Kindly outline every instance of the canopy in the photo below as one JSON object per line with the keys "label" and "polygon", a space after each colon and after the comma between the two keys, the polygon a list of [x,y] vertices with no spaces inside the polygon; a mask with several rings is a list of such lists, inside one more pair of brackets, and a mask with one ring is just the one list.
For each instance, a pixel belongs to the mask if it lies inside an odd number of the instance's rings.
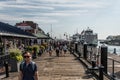
{"label": "canopy", "polygon": [[26,32],[21,29],[11,25],[4,23],[0,22],[0,36],[10,36],[21,37],[32,38],[36,38],[33,34]]}

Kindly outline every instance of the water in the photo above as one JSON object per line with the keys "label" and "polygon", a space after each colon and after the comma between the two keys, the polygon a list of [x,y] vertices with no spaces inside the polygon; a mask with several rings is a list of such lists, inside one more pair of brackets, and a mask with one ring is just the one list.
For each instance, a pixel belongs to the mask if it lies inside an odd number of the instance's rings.
{"label": "water", "polygon": [[116,54],[120,55],[120,46],[107,45],[108,47],[108,52],[113,53],[114,53],[114,47],[116,50]]}
{"label": "water", "polygon": [[[116,54],[120,55],[120,46],[117,46],[104,44],[106,46],[108,47],[108,52],[110,53],[114,53],[114,49],[116,49]],[[104,45],[102,44],[98,43],[98,46]]]}

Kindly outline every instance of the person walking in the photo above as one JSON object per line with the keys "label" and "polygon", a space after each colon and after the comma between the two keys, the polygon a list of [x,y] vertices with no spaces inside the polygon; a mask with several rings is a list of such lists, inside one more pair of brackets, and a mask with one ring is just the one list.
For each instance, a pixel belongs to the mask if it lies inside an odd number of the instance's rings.
{"label": "person walking", "polygon": [[56,56],[59,57],[59,47],[57,47],[56,50]]}
{"label": "person walking", "polygon": [[66,43],[63,47],[64,55],[64,57],[67,51],[67,46]]}
{"label": "person walking", "polygon": [[48,48],[49,54],[49,56],[52,56],[52,46],[50,44]]}
{"label": "person walking", "polygon": [[59,47],[59,52],[62,57],[62,52],[63,46],[61,43]]}
{"label": "person walking", "polygon": [[38,80],[38,74],[37,67],[36,63],[32,61],[32,57],[30,53],[29,52],[25,52],[23,55],[24,59],[21,63],[20,66],[20,71],[19,80]]}

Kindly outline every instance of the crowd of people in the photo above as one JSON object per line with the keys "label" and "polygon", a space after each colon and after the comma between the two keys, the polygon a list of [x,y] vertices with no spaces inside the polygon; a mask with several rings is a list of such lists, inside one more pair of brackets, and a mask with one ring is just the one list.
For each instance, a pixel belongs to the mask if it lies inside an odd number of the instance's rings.
{"label": "crowd of people", "polygon": [[[23,54],[24,60],[21,62],[20,67],[19,71],[20,70],[19,80],[39,80],[38,77],[38,72],[36,63],[33,61],[32,62],[32,57],[34,59],[32,54],[29,52],[26,52]],[[46,47],[46,49],[49,54],[49,56],[52,56],[55,51],[57,57],[61,56],[65,56],[68,50],[72,48],[70,47],[69,43],[65,42],[51,42],[47,44],[49,45]],[[35,51],[34,48],[33,50]]]}
{"label": "crowd of people", "polygon": [[69,48],[68,47],[68,43],[64,42],[55,42],[53,43],[49,43],[47,50],[49,54],[49,56],[52,56],[53,51],[55,51],[57,57],[62,56],[63,55],[64,57],[67,52]]}

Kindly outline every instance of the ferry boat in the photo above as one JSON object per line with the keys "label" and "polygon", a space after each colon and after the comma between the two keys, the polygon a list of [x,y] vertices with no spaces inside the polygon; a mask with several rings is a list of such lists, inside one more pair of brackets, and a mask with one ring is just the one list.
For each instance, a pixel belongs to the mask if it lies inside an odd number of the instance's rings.
{"label": "ferry boat", "polygon": [[87,29],[82,31],[81,34],[77,33],[78,34],[73,35],[73,41],[79,42],[79,43],[83,44],[87,43],[85,44],[97,46],[98,44],[98,37],[97,33],[93,33],[93,29],[92,31],[89,27]]}

